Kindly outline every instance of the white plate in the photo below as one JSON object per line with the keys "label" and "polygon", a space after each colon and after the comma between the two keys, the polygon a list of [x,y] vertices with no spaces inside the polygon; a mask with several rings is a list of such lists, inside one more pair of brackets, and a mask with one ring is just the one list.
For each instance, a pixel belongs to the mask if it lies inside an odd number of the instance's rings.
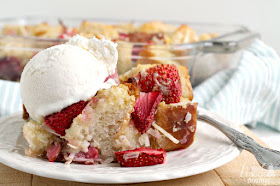
{"label": "white plate", "polygon": [[120,167],[116,164],[110,164],[106,166],[102,165],[80,165],[76,164],[66,165],[62,163],[51,163],[42,159],[29,157],[24,154],[24,149],[27,149],[27,144],[22,135],[22,126],[24,122],[21,118],[21,113],[17,113],[0,119],[0,162],[15,169],[36,175],[57,179],[74,181],[92,183],[129,183],[146,182],[173,179],[189,176],[205,172],[221,166],[231,161],[240,154],[240,150],[218,130],[203,122],[198,121],[197,126],[198,126],[194,143],[187,149],[167,153],[167,161],[165,164],[145,167],[129,168]]}

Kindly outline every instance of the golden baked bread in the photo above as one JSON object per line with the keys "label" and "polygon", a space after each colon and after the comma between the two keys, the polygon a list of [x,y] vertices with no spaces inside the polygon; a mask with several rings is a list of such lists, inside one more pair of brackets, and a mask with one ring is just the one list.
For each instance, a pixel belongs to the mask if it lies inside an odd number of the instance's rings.
{"label": "golden baked bread", "polygon": [[70,128],[66,130],[66,133],[64,137],[68,142],[71,147],[76,147],[71,151],[86,151],[89,145],[88,139],[91,138],[92,145],[99,149],[100,153],[103,157],[105,159],[109,157],[113,157],[116,150],[122,150],[117,148],[122,146],[117,142],[120,142],[119,138],[123,133],[124,130],[129,127],[130,116],[134,109],[135,102],[139,95],[138,90],[131,84],[127,85],[121,84],[120,85],[99,91],[89,104],[84,110],[82,114],[78,115],[74,120]]}
{"label": "golden baked bread", "polygon": [[135,32],[136,30],[136,29],[135,25],[131,23],[126,23],[128,24],[118,24],[114,26],[116,30],[120,33],[126,33],[124,34]]}
{"label": "golden baked bread", "polygon": [[150,21],[152,22],[148,22],[141,25],[137,30],[139,32],[150,33],[167,32],[173,32],[176,28],[175,26],[170,24],[166,24],[162,22],[158,21]]}
{"label": "golden baked bread", "polygon": [[46,130],[46,128],[40,123],[38,123],[35,121],[30,120],[30,121],[25,122],[23,126],[23,135],[24,137],[27,141],[29,145],[28,151],[27,149],[25,153],[31,156],[41,156],[44,152],[47,147],[55,141],[57,137],[53,134]]}
{"label": "golden baked bread", "polygon": [[198,41],[198,37],[193,29],[187,25],[183,24],[178,28],[177,29],[170,37],[170,43],[172,44],[176,44],[189,43],[196,42]]}
{"label": "golden baked bread", "polygon": [[113,25],[109,25],[101,23],[84,21],[80,26],[80,27],[75,28],[75,32],[87,38],[91,38],[95,36],[103,37],[107,39],[115,39],[119,37],[119,36],[118,32]]}
{"label": "golden baked bread", "polygon": [[168,50],[167,46],[165,45],[161,45],[163,46],[145,46],[143,50],[139,53],[139,56],[143,59],[138,59],[136,63],[136,65],[141,64],[173,64],[178,66],[181,64],[177,61],[173,60],[170,59],[176,57],[176,55]]}

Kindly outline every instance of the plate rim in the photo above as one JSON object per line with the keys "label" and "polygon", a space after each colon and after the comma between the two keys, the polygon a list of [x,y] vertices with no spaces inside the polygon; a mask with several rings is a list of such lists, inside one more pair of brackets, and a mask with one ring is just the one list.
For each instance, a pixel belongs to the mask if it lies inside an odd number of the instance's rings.
{"label": "plate rim", "polygon": [[[81,182],[86,183],[94,183],[101,184],[99,183],[108,184],[121,184],[138,183],[149,182],[169,180],[175,179],[192,176],[210,171],[222,166],[230,162],[240,155],[240,153],[243,151],[235,145],[234,146],[238,149],[238,153],[234,154],[233,153],[226,155],[228,156],[223,156],[222,160],[212,162],[211,164],[215,164],[214,166],[212,165],[210,169],[205,166],[195,171],[191,174],[187,174],[183,171],[179,172],[176,172],[176,175],[173,173],[171,178],[158,173],[154,173],[153,176],[142,177],[136,181],[135,179],[128,179],[125,174],[118,174],[117,179],[104,179],[108,178],[108,174],[98,174],[98,177],[93,175],[91,178],[83,179],[87,175],[83,174],[79,175],[79,179],[77,179],[62,173],[60,174],[51,174],[47,171],[48,169],[37,171],[36,172],[36,168],[28,167],[21,164],[8,161],[5,157],[0,154],[0,163],[17,170],[27,173],[43,177],[54,179],[69,181]],[[4,116],[0,118],[0,126],[3,121],[16,117],[17,117],[23,113],[20,111],[10,115]],[[164,164],[160,165],[154,165],[157,166],[164,166]],[[0,152],[6,150],[0,149]],[[93,165],[84,165],[87,166],[95,166]],[[237,125],[236,128],[241,129]],[[51,162],[54,163],[60,163],[58,162]],[[216,115],[218,114],[213,113]]]}

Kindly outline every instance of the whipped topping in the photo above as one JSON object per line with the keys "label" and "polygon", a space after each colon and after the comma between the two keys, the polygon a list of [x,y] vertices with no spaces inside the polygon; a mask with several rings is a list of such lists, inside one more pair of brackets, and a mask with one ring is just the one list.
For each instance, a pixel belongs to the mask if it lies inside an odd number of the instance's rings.
{"label": "whipped topping", "polygon": [[100,40],[95,37],[91,38],[93,39],[88,39],[82,36],[78,35],[76,35],[67,42],[66,44],[77,46],[89,51],[91,53],[100,61],[106,65],[109,75],[113,75],[115,72],[115,68],[117,64],[118,56],[118,52],[116,48],[118,43],[114,43],[109,40],[103,39],[105,38],[100,39]]}
{"label": "whipped topping", "polygon": [[[50,114],[61,111],[64,108],[82,100],[86,101],[95,95],[97,91],[105,88],[109,88],[115,84],[112,79],[104,83],[105,80],[110,74],[115,72],[117,55],[116,44],[106,40],[99,40],[95,38],[89,39],[79,36],[75,36],[66,44],[54,46],[40,52],[30,60],[24,69],[20,80],[22,101],[30,116],[35,121],[42,122],[44,117]],[[97,41],[97,45],[93,43]],[[93,46],[99,46],[96,48]],[[107,56],[101,56],[106,54]]]}

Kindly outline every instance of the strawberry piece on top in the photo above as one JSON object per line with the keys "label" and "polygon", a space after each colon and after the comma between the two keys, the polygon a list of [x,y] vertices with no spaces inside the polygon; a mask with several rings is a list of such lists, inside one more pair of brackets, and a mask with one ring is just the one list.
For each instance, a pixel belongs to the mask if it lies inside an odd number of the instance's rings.
{"label": "strawberry piece on top", "polygon": [[179,73],[177,68],[175,65],[167,64],[162,64],[147,69],[143,71],[139,72],[135,78],[137,83],[137,85],[142,92],[154,92],[159,91],[163,94],[163,99],[167,104],[172,103],[176,103],[180,102],[180,99],[182,95],[182,88]]}
{"label": "strawberry piece on top", "polygon": [[134,122],[135,127],[139,130],[138,131],[142,133],[142,134],[148,131],[153,121],[157,106],[162,100],[162,96],[160,92],[152,92],[146,93],[140,92],[140,98],[137,99],[134,107],[134,111],[131,115]]}

